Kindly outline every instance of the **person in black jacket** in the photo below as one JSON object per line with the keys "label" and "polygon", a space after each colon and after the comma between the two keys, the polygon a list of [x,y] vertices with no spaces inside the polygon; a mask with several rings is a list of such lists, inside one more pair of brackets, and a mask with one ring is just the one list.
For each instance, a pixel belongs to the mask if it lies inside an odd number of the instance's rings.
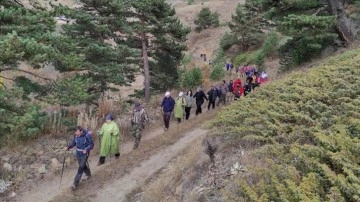
{"label": "person in black jacket", "polygon": [[209,90],[207,94],[208,94],[208,99],[209,103],[208,106],[208,110],[210,110],[211,105],[213,110],[215,107],[215,102],[218,96],[219,96],[219,92],[217,88],[214,85],[213,87],[212,85],[211,90]]}
{"label": "person in black jacket", "polygon": [[203,91],[200,87],[198,87],[196,92],[193,97],[195,98],[196,102],[197,109],[196,110],[196,115],[200,114],[201,112],[202,114],[202,109],[201,107],[204,102],[204,99],[208,100],[208,99]]}

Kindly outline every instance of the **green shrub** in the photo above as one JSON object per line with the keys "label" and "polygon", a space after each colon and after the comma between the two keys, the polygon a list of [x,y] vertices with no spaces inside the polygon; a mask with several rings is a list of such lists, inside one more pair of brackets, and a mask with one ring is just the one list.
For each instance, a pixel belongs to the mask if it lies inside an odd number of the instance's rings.
{"label": "green shrub", "polygon": [[[305,72],[295,72],[278,81],[267,84],[239,101],[232,103],[231,107],[223,108],[211,123],[212,138],[217,138],[223,142],[218,155],[226,157],[221,162],[234,162],[229,152],[236,154],[237,152],[245,154],[245,160],[241,162],[245,172],[225,179],[221,193],[225,199],[234,199],[238,201],[358,201],[360,197],[360,182],[359,178],[360,152],[359,146],[360,116],[359,106],[360,102],[360,50],[340,54],[324,63]],[[240,124],[233,120],[242,120]]]}
{"label": "green shrub", "polygon": [[234,62],[233,62],[235,66],[239,66],[244,65],[250,63],[251,63],[252,57],[252,53],[250,52],[246,53],[243,53],[239,55],[236,57]]}
{"label": "green shrub", "polygon": [[8,143],[12,144],[24,141],[36,137],[42,130],[47,121],[48,118],[46,114],[40,111],[40,107],[32,103],[22,100],[24,92],[21,88],[5,89],[0,87],[0,141],[0,146],[3,146]]}
{"label": "green shrub", "polygon": [[181,86],[187,88],[191,88],[196,86],[201,85],[203,77],[202,76],[202,72],[200,68],[196,67],[194,68],[189,70],[185,70],[182,74],[182,82]]}
{"label": "green shrub", "polygon": [[220,41],[220,48],[225,51],[232,47],[233,45],[237,43],[238,40],[236,36],[233,35],[228,33],[227,31],[223,36]]}
{"label": "green shrub", "polygon": [[217,81],[222,80],[225,75],[226,72],[224,66],[223,67],[222,63],[216,63],[212,69],[210,76],[210,79],[214,81]]}
{"label": "green shrub", "polygon": [[262,54],[263,55],[266,57],[267,56],[275,51],[279,43],[280,39],[279,35],[275,32],[272,32],[267,35],[265,40],[261,48]]}

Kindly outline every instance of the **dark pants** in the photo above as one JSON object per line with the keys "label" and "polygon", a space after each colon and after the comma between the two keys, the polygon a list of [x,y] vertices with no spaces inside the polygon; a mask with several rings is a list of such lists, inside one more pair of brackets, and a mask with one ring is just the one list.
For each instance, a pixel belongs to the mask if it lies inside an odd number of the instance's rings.
{"label": "dark pants", "polygon": [[91,176],[91,172],[89,167],[87,165],[87,161],[88,157],[86,156],[82,157],[78,157],[78,156],[76,157],[79,165],[77,174],[76,175],[74,181],[74,185],[77,186],[78,186],[80,181],[83,174],[84,172],[86,175],[87,176]]}
{"label": "dark pants", "polygon": [[210,101],[209,99],[208,110],[210,110],[211,105],[213,110],[215,107],[215,99],[214,101]]}
{"label": "dark pants", "polygon": [[221,96],[219,98],[218,103],[217,101],[217,105],[218,107],[221,102],[225,105],[226,103],[226,94],[225,93],[221,94]]}
{"label": "dark pants", "polygon": [[[100,156],[98,165],[106,163],[105,162],[105,156]],[[120,155],[120,153],[116,153],[115,156],[116,159],[119,159]],[[111,154],[110,155],[111,157]]]}
{"label": "dark pants", "polygon": [[185,117],[187,121],[189,119],[191,107],[185,107]]}
{"label": "dark pants", "polygon": [[203,113],[202,112],[202,108],[201,107],[203,103],[196,103],[197,107],[196,111],[196,115]]}
{"label": "dark pants", "polygon": [[167,129],[169,128],[169,124],[171,115],[171,112],[164,112],[163,114],[163,118],[166,130]]}

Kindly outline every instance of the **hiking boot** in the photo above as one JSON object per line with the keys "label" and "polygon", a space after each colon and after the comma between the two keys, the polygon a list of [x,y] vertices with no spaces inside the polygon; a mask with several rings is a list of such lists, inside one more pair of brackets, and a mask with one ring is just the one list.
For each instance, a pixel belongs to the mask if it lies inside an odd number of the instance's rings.
{"label": "hiking boot", "polygon": [[73,183],[70,187],[72,191],[73,189],[73,191],[77,189],[77,186],[74,184]]}
{"label": "hiking boot", "polygon": [[133,150],[137,149],[138,147],[138,145],[136,143],[133,148]]}
{"label": "hiking boot", "polygon": [[92,176],[91,175],[87,176],[88,175],[85,176],[81,179],[86,180],[92,179]]}
{"label": "hiking boot", "polygon": [[99,162],[98,161],[97,166],[103,165],[105,163]]}

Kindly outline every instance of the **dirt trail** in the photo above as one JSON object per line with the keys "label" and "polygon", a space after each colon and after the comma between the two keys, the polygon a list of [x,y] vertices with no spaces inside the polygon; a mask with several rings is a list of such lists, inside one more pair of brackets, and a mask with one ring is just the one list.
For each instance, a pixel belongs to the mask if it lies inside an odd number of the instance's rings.
{"label": "dirt trail", "polygon": [[98,192],[95,198],[91,199],[91,201],[125,201],[126,195],[136,188],[144,184],[150,177],[169,163],[171,159],[172,159],[189,144],[198,138],[206,136],[206,131],[201,129],[196,129],[188,133],[174,144],[160,151],[149,159],[143,162],[140,167],[136,167],[131,173],[109,184]]}
{"label": "dirt trail", "polygon": [[[24,192],[13,200],[14,201],[24,202],[29,201],[49,201],[51,200],[60,193],[65,191],[69,189],[69,187],[73,182],[74,177],[76,172],[76,168],[65,168],[62,181],[61,189],[59,190],[60,175],[51,175],[44,177],[44,179],[39,181],[31,187],[31,191]],[[97,166],[98,159],[98,155],[93,152],[89,159],[89,165],[91,169],[92,174],[96,173],[96,172],[102,168],[101,166]],[[163,128],[157,129],[146,134],[141,140],[144,141],[151,139],[163,133]],[[126,154],[132,151],[133,142],[127,142],[127,143],[120,145],[121,149],[121,155]],[[112,159],[106,158],[107,162],[115,160],[113,156]]]}

